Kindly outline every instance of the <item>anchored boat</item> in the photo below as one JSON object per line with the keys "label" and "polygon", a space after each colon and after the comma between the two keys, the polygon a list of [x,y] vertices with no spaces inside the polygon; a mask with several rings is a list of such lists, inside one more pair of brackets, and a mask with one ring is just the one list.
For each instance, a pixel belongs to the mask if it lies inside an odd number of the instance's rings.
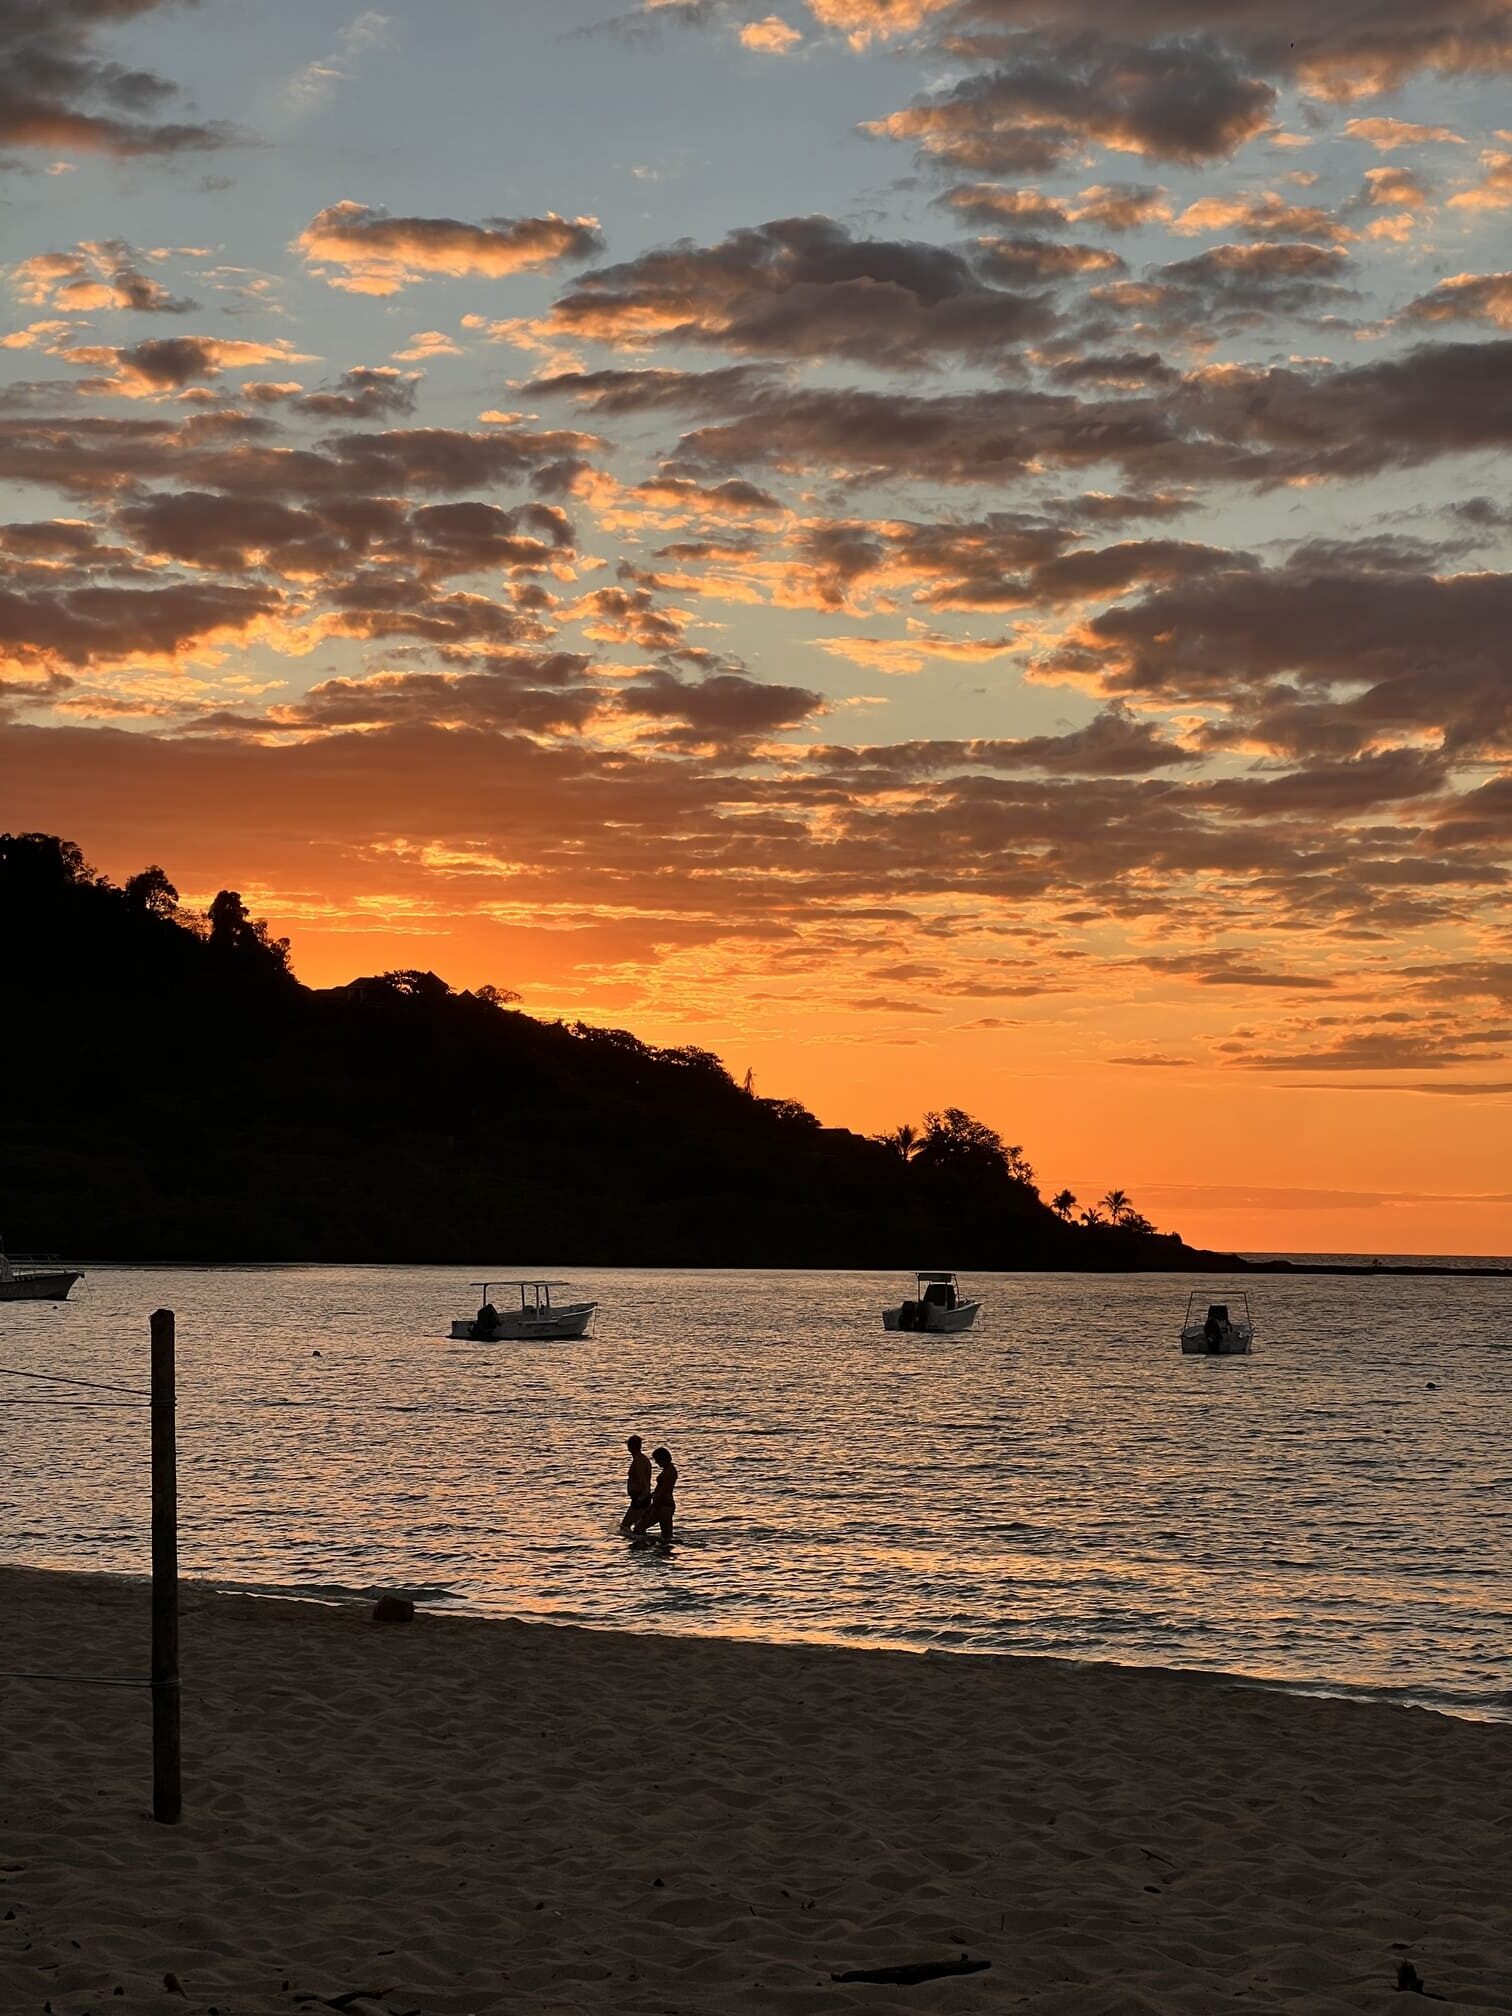
{"label": "anchored boat", "polygon": [[34,1256],[7,1256],[0,1243],[0,1301],[66,1301],[73,1285],[82,1277],[81,1272],[60,1268],[51,1257],[45,1261]]}
{"label": "anchored boat", "polygon": [[916,1296],[882,1312],[886,1331],[916,1331],[934,1334],[959,1334],[970,1330],[981,1307],[980,1301],[962,1297],[954,1272],[920,1270],[916,1276]]}
{"label": "anchored boat", "polygon": [[[590,1334],[597,1302],[551,1303],[551,1291],[569,1286],[564,1281],[510,1280],[471,1284],[480,1290],[481,1304],[475,1317],[453,1321],[449,1335],[454,1339],[488,1342],[509,1341],[543,1341],[581,1339]],[[518,1291],[518,1306],[496,1307],[490,1298],[490,1286]]]}
{"label": "anchored boat", "polygon": [[1181,1333],[1181,1349],[1184,1355],[1247,1355],[1252,1351],[1254,1330],[1247,1295],[1241,1291],[1234,1293],[1227,1302],[1207,1302],[1205,1291],[1192,1291]]}

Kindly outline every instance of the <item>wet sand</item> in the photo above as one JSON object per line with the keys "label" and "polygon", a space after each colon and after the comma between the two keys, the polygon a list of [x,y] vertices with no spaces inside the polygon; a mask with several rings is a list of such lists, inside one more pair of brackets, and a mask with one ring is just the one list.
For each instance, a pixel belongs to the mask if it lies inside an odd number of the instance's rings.
{"label": "wet sand", "polygon": [[[666,1638],[423,1615],[411,1624],[373,1625],[368,1614],[189,1589],[183,1597],[185,1821],[174,1829],[150,1822],[149,1702],[145,1691],[0,1680],[0,2009],[6,2015],[247,2016],[340,2008],[352,2016],[504,2016],[504,2012],[1015,2011],[1121,2016],[1126,2012],[1412,2011],[1395,1986],[1405,1961],[1449,2010],[1512,2009],[1512,1727],[1456,1721],[1418,1710],[1294,1697],[1199,1676],[1091,1665]],[[1,1569],[5,1668],[122,1674],[146,1671],[147,1590],[101,1578]],[[965,1952],[991,1969],[910,1986],[839,1983],[842,1971],[957,1959]]]}

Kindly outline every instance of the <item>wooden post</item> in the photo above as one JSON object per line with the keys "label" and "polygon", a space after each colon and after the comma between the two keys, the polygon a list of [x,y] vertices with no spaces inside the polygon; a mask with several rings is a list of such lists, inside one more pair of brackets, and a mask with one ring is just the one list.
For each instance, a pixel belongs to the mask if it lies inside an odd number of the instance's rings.
{"label": "wooden post", "polygon": [[162,1308],[151,1315],[151,1444],[152,1562],[151,1675],[153,1749],[153,1818],[160,1823],[178,1823],[182,1808],[181,1783],[176,1448],[175,1321],[173,1312]]}

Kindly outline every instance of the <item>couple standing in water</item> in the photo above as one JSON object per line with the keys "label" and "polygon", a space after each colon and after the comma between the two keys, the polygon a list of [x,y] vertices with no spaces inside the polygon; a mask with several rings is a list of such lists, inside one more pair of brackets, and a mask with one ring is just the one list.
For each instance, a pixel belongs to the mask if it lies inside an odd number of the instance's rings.
{"label": "couple standing in water", "polygon": [[[626,1442],[631,1458],[625,1487],[630,1503],[620,1525],[623,1532],[644,1534],[652,1524],[659,1525],[662,1538],[672,1538],[675,1509],[674,1494],[678,1473],[669,1450],[663,1446],[655,1447],[649,1459],[643,1452],[642,1438],[633,1434]],[[652,1462],[658,1467],[653,1485]]]}

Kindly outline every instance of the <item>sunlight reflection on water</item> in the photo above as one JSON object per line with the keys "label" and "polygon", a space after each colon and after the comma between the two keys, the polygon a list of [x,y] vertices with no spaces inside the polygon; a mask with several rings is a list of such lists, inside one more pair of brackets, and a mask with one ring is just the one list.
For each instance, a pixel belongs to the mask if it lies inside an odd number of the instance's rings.
{"label": "sunlight reflection on water", "polygon": [[[99,1379],[145,1379],[147,1312],[162,1303],[179,1314],[183,1573],[310,1596],[399,1585],[487,1612],[636,1628],[1064,1656],[1230,1670],[1296,1685],[1379,1690],[1465,1712],[1511,1715],[1512,1296],[1506,1281],[1396,1278],[1253,1280],[1258,1345],[1253,1359],[1182,1359],[1175,1341],[1190,1282],[1170,1277],[973,1276],[986,1305],[977,1331],[958,1341],[883,1334],[879,1311],[901,1282],[873,1274],[597,1272],[556,1269],[602,1303],[596,1338],[575,1344],[474,1346],[443,1341],[484,1268],[94,1269],[66,1307],[8,1305],[0,1314],[5,1363]],[[146,1421],[126,1411],[9,1408],[1,1411],[3,1552],[11,1560],[137,1573],[146,1569]],[[669,1555],[620,1539],[624,1434],[670,1443],[680,1465],[679,1538]]]}

